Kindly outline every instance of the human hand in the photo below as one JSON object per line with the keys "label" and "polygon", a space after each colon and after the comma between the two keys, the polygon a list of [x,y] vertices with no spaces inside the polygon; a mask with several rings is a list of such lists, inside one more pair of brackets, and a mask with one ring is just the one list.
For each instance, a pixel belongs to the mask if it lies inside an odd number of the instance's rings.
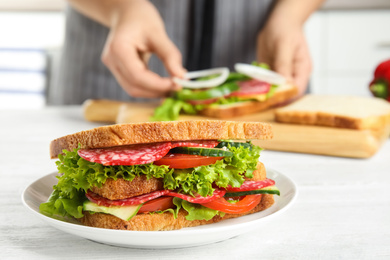
{"label": "human hand", "polygon": [[266,63],[270,65],[271,69],[281,74],[294,83],[299,88],[299,96],[303,94],[307,87],[312,67],[310,54],[308,47],[302,28],[301,24],[292,22],[292,21],[285,17],[279,16],[275,16],[270,18],[263,30],[259,34],[257,40],[257,61]]}
{"label": "human hand", "polygon": [[162,97],[171,91],[180,88],[169,78],[163,78],[148,69],[147,63],[152,53],[156,54],[161,60],[171,76],[182,77],[186,71],[182,66],[182,57],[180,52],[167,35],[164,26],[163,22],[157,10],[149,1],[143,0],[133,0],[131,1],[125,1],[115,9],[112,15],[110,30],[102,55],[102,61],[108,67],[119,83],[128,94],[134,97],[140,97],[151,98]]}

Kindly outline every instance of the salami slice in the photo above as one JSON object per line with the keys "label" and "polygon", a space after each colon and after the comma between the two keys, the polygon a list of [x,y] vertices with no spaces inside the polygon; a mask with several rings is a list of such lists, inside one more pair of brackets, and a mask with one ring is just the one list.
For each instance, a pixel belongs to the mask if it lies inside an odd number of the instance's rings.
{"label": "salami slice", "polygon": [[270,186],[275,185],[275,181],[274,181],[270,179],[264,179],[266,180],[258,181],[246,181],[239,187],[233,187],[229,186],[225,189],[227,189],[227,191],[232,192],[247,191],[256,190]]}
{"label": "salami slice", "polygon": [[209,148],[213,148],[219,144],[219,142],[215,140],[195,140],[193,141],[182,141],[172,142],[172,148],[179,147],[200,147]]}
{"label": "salami slice", "polygon": [[109,165],[133,165],[146,164],[160,159],[167,154],[172,147],[171,142],[167,142],[163,143],[141,144],[128,145],[108,148],[90,149],[82,149],[78,150],[79,156],[88,161],[102,164],[106,166]]}
{"label": "salami slice", "polygon": [[250,80],[238,82],[238,84],[240,88],[239,90],[232,93],[228,96],[244,96],[255,95],[264,94],[269,92],[271,86],[269,83],[261,81],[255,79],[251,79],[253,80]]}
{"label": "salami slice", "polygon": [[138,196],[120,200],[110,200],[106,198],[100,196],[93,192],[89,191],[86,193],[86,197],[91,201],[99,205],[108,207],[111,206],[123,206],[138,205],[167,194],[170,192],[167,190],[160,190],[162,191],[157,191],[143,195]]}
{"label": "salami slice", "polygon": [[205,203],[213,201],[224,196],[226,192],[225,190],[214,190],[213,195],[205,197],[199,196],[201,195],[196,195],[195,197],[179,193],[173,192],[171,191],[166,194],[166,196],[172,196],[177,197],[190,202],[193,203]]}

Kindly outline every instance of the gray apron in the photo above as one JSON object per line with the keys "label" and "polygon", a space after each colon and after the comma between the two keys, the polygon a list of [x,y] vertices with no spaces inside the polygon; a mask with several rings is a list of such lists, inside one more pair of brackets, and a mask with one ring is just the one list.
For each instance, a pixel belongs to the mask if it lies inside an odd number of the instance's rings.
{"label": "gray apron", "polygon": [[[153,0],[151,1],[157,8],[164,21],[168,36],[176,44],[183,56],[183,64],[192,70],[208,67],[228,67],[232,70],[235,63],[240,62],[249,63],[256,59],[256,36],[264,24],[272,4],[272,0],[214,0],[210,15],[210,6],[202,5],[200,0]],[[58,70],[47,90],[47,104],[52,105],[59,105],[80,104],[87,99],[113,99],[117,100],[147,102],[147,99],[135,98],[130,97],[118,84],[110,72],[100,60],[102,52],[109,30],[105,27],[79,13],[72,8],[68,8],[66,12],[67,18],[65,40]],[[151,70],[163,76],[167,76],[167,72],[157,58],[152,56],[148,66]],[[201,55],[206,56],[202,61],[193,59]],[[200,39],[206,39],[201,48],[196,47],[202,44]]]}

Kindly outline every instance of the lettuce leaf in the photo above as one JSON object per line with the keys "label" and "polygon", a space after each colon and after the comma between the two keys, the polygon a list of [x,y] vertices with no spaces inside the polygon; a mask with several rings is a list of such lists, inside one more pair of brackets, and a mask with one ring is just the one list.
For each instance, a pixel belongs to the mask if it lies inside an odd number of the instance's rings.
{"label": "lettuce leaf", "polygon": [[176,213],[175,217],[177,217],[178,211],[182,208],[188,212],[187,216],[186,214],[186,219],[190,221],[195,220],[209,220],[213,218],[214,216],[219,215],[222,217],[226,214],[225,213],[205,207],[199,204],[190,203],[190,202],[175,197],[173,200],[174,205],[176,205]]}
{"label": "lettuce leaf", "polygon": [[198,110],[197,107],[190,104],[184,101],[172,98],[168,98],[164,100],[163,104],[155,109],[154,114],[151,118],[151,121],[172,121],[177,120],[181,111],[183,111],[188,114],[196,114]]}
{"label": "lettuce leaf", "polygon": [[231,147],[227,147],[233,152],[233,156],[218,161],[214,164],[187,169],[171,169],[167,166],[158,166],[151,163],[142,165],[122,166],[104,166],[100,164],[87,161],[80,157],[77,152],[79,148],[69,151],[64,150],[56,163],[59,172],[62,176],[58,176],[58,183],[53,188],[54,190],[47,202],[40,205],[40,210],[44,215],[53,216],[72,217],[79,218],[83,216],[82,211],[82,205],[86,198],[84,193],[93,187],[101,187],[109,178],[114,180],[121,178],[128,181],[132,181],[137,176],[146,175],[147,179],[154,178],[159,178],[163,179],[164,189],[174,190],[183,193],[193,195],[197,193],[203,196],[212,195],[214,190],[213,183],[220,187],[226,187],[229,185],[236,187],[241,186],[244,181],[244,177],[251,177],[256,167],[260,154],[261,148],[253,145],[251,149],[242,147]]}

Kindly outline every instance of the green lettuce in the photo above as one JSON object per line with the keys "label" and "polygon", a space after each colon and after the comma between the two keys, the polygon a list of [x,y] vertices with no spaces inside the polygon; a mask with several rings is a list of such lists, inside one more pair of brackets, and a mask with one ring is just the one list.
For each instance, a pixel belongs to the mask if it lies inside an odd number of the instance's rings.
{"label": "green lettuce", "polygon": [[157,108],[154,112],[154,114],[151,118],[151,121],[173,121],[177,119],[181,111],[183,111],[187,114],[196,114],[198,110],[199,111],[197,107],[188,103],[184,101],[172,98],[166,98],[162,104],[162,105]]}
{"label": "green lettuce", "polygon": [[191,203],[185,200],[180,199],[175,197],[173,200],[174,205],[176,205],[176,213],[175,217],[177,217],[178,211],[182,208],[188,212],[187,216],[186,214],[186,219],[191,221],[194,220],[209,220],[213,218],[214,216],[219,215],[222,217],[226,214],[213,209],[212,209],[205,207],[199,204]]}
{"label": "green lettuce", "polygon": [[215,164],[180,170],[169,169],[169,166],[158,166],[151,163],[142,165],[122,166],[103,166],[102,164],[90,162],[80,157],[77,152],[79,148],[69,151],[64,150],[56,163],[58,171],[61,175],[57,177],[59,182],[53,188],[54,190],[47,202],[40,205],[40,211],[44,214],[50,216],[57,216],[81,218],[83,216],[82,211],[82,204],[86,200],[85,193],[93,187],[101,187],[109,178],[114,180],[121,178],[128,181],[132,181],[137,176],[146,175],[147,179],[154,178],[159,178],[163,179],[164,189],[174,190],[183,193],[192,195],[199,194],[205,197],[213,194],[213,183],[220,187],[226,187],[229,185],[236,187],[241,186],[244,181],[244,177],[252,177],[252,174],[256,167],[260,154],[261,148],[253,145],[251,149],[242,147],[232,147],[228,147],[233,153],[233,157],[226,157],[222,160],[217,161]]}

